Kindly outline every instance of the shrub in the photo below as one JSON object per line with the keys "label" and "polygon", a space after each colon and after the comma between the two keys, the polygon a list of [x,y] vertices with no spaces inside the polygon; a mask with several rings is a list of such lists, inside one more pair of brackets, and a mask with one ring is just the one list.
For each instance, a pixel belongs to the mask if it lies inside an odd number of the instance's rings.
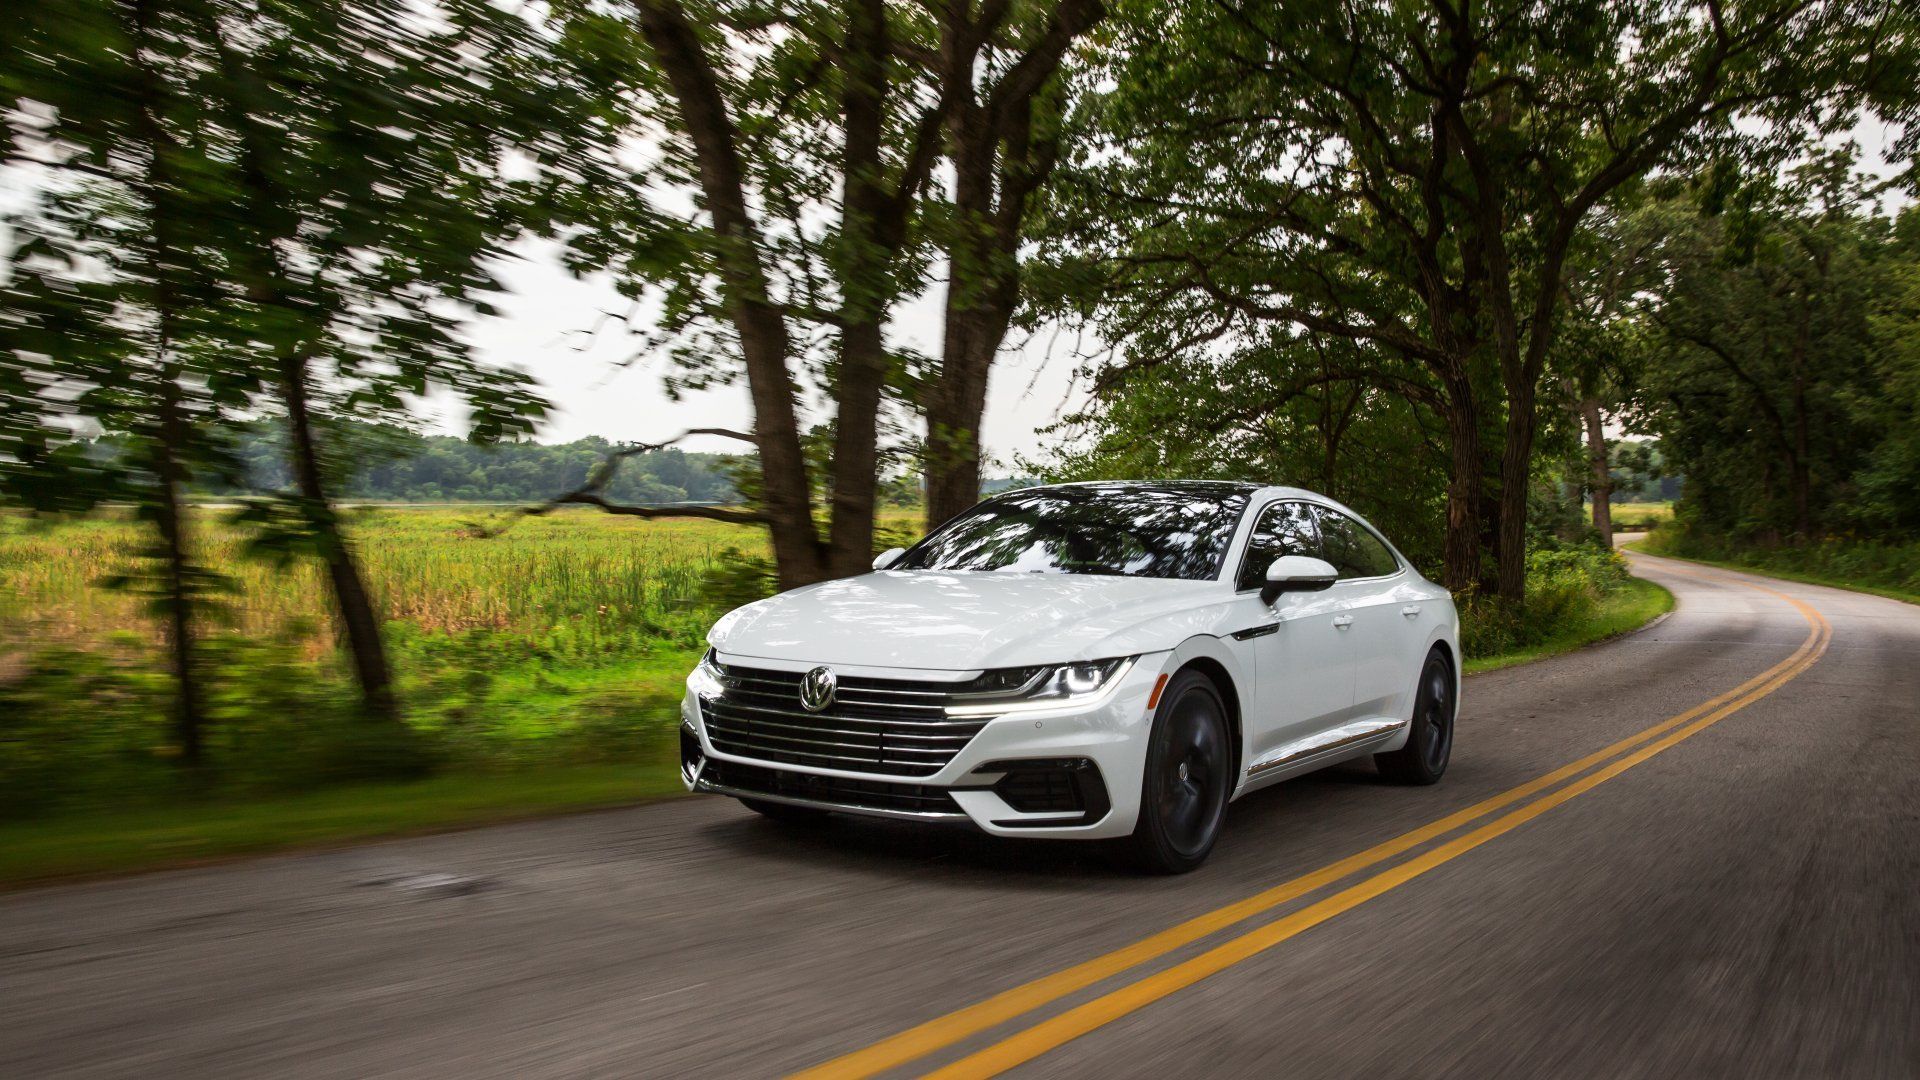
{"label": "shrub", "polygon": [[1548,545],[1528,555],[1526,603],[1517,611],[1491,597],[1469,596],[1460,602],[1462,651],[1469,657],[1486,656],[1534,647],[1563,635],[1594,618],[1607,595],[1623,587],[1630,577],[1625,560],[1617,551],[1594,544],[1572,545]]}

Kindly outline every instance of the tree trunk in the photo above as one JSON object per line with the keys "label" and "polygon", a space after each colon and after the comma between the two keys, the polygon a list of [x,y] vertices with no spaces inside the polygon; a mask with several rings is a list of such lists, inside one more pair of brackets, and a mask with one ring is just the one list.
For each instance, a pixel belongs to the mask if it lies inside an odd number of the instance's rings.
{"label": "tree trunk", "polygon": [[156,480],[155,524],[165,551],[165,567],[168,646],[176,691],[173,721],[174,735],[183,765],[198,766],[203,762],[203,708],[198,677],[192,609],[194,600],[186,535],[185,511],[180,499],[186,476],[175,452],[183,434],[176,387],[169,376],[162,387],[158,436],[152,445],[151,464]]}
{"label": "tree trunk", "polygon": [[1614,489],[1611,475],[1604,429],[1604,420],[1598,399],[1589,397],[1580,401],[1579,408],[1585,434],[1592,495],[1592,522],[1604,545],[1611,547],[1613,543],[1613,529],[1609,502]]}
{"label": "tree trunk", "polygon": [[760,259],[761,240],[745,195],[745,171],[738,153],[736,130],[726,108],[717,77],[702,48],[699,35],[677,3],[648,0],[637,5],[640,27],[668,78],[699,164],[700,184],[720,247],[718,258],[729,316],[739,339],[754,411],[754,429],[762,476],[762,498],[781,589],[790,589],[825,579],[831,572],[813,522],[810,485],[794,407],[797,393],[788,364],[792,342],[781,311],[769,300],[770,286]]}
{"label": "tree trunk", "polygon": [[380,622],[349,543],[339,527],[337,515],[328,494],[310,416],[307,360],[295,349],[281,359],[282,393],[288,411],[290,452],[302,509],[320,544],[338,614],[362,696],[364,711],[373,718],[398,723],[400,718]]}
{"label": "tree trunk", "polygon": [[849,0],[847,44],[842,61],[847,73],[843,99],[844,135],[841,164],[844,188],[838,259],[843,269],[842,325],[835,388],[836,415],[827,568],[829,576],[849,576],[870,570],[878,462],[878,415],[888,363],[882,322],[894,292],[889,265],[898,240],[891,234],[891,200],[883,185],[882,141],[884,136],[889,40],[884,0]]}
{"label": "tree trunk", "polygon": [[1470,388],[1461,380],[1450,380],[1445,389],[1444,404],[1449,435],[1450,473],[1447,495],[1443,566],[1443,584],[1450,590],[1461,596],[1474,592],[1480,583],[1482,465],[1477,412]]}
{"label": "tree trunk", "polygon": [[1794,450],[1791,480],[1793,491],[1795,530],[1801,540],[1810,539],[1815,533],[1811,510],[1810,438],[1806,392],[1806,380],[1799,370],[1799,356],[1796,354],[1796,372],[1794,382]]}
{"label": "tree trunk", "polygon": [[203,707],[197,671],[193,613],[194,596],[193,570],[187,549],[185,511],[180,498],[189,477],[181,456],[187,447],[188,423],[181,401],[180,366],[173,357],[179,311],[175,277],[182,265],[176,218],[174,156],[179,150],[163,121],[166,91],[156,73],[145,65],[145,49],[156,37],[156,12],[152,3],[135,1],[130,10],[140,93],[138,123],[149,157],[144,189],[152,229],[149,261],[156,326],[153,361],[158,371],[155,388],[157,404],[150,456],[156,489],[153,511],[164,551],[168,642],[176,691],[173,725],[183,764],[196,767],[203,762]]}
{"label": "tree trunk", "polygon": [[842,332],[839,376],[835,395],[837,408],[832,473],[831,516],[826,577],[846,577],[871,570],[878,468],[877,419],[887,360],[879,322],[867,322],[847,326]]}
{"label": "tree trunk", "polygon": [[927,524],[930,529],[960,514],[979,501],[982,465],[979,435],[992,364],[1004,334],[1005,318],[998,320],[999,332],[994,331],[995,313],[978,310],[954,312],[950,300],[942,369],[927,406],[926,462]]}
{"label": "tree trunk", "polygon": [[[363,710],[370,717],[396,724],[400,719],[381,624],[327,491],[313,430],[309,396],[310,346],[303,343],[284,347],[278,358],[281,394],[288,414],[290,455],[302,513],[317,539],[361,694]],[[236,128],[242,133],[244,176],[257,220],[293,221],[282,189],[266,169],[267,138],[244,111],[236,109]],[[249,289],[250,299],[269,310],[283,305],[290,290],[286,269],[270,235],[262,239],[254,256],[255,279]],[[248,75],[227,45],[217,20],[203,11],[202,21],[215,45],[223,72],[238,83]]]}
{"label": "tree trunk", "polygon": [[1532,447],[1537,426],[1536,405],[1532,385],[1509,386],[1508,414],[1500,472],[1500,489],[1497,534],[1497,592],[1502,602],[1516,609],[1524,604],[1526,587],[1526,528],[1531,477]]}

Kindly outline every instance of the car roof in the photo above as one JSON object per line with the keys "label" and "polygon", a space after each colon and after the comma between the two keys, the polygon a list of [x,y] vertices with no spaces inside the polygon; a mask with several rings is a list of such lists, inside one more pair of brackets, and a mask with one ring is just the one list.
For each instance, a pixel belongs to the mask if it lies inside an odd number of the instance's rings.
{"label": "car roof", "polygon": [[1263,498],[1282,497],[1305,497],[1333,503],[1329,497],[1301,488],[1241,481],[1201,479],[1169,479],[1165,480],[1096,480],[1025,486],[995,493],[996,496],[1014,492],[1062,488],[1098,488],[1114,490],[1146,490],[1173,493],[1212,494],[1235,493]]}

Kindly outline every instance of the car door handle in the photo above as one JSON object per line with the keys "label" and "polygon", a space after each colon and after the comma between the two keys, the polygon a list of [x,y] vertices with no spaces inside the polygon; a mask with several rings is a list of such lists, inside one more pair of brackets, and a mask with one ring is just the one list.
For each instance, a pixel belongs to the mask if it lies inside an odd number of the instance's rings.
{"label": "car door handle", "polygon": [[1421,611],[1421,606],[1416,604],[1410,604],[1402,607],[1401,614],[1409,618],[1417,617]]}
{"label": "car door handle", "polygon": [[1333,618],[1332,623],[1334,627],[1343,629],[1351,625],[1353,618],[1349,615],[1338,615]]}

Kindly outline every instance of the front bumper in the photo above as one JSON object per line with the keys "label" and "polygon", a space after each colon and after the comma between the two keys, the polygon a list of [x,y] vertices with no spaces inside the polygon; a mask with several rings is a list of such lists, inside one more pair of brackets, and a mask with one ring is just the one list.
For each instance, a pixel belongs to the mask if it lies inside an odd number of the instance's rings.
{"label": "front bumper", "polygon": [[[993,835],[1093,839],[1130,835],[1136,821],[1151,718],[1147,703],[1171,653],[1142,655],[1122,677],[1113,694],[1099,704],[998,717],[990,721],[939,771],[929,776],[901,776],[769,761],[719,752],[709,740],[698,696],[690,690],[682,702],[682,780],[690,789],[902,820],[969,824]],[[848,668],[845,675],[949,681],[960,673]],[[754,666],[801,672],[812,665],[753,659]]]}

